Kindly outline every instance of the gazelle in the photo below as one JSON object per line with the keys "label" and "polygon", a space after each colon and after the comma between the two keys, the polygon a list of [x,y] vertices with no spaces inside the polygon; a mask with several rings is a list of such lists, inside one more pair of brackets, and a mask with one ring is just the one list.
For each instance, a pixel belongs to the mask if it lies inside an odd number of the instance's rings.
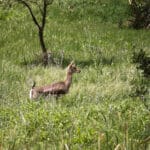
{"label": "gazelle", "polygon": [[39,97],[41,95],[47,96],[48,95],[55,95],[57,97],[63,94],[64,94],[68,93],[70,86],[72,82],[72,77],[74,73],[80,73],[80,68],[79,70],[73,62],[72,62],[68,65],[67,69],[67,73],[65,81],[62,81],[50,84],[50,85],[39,87],[35,87],[35,81],[30,91],[30,99],[35,99]]}

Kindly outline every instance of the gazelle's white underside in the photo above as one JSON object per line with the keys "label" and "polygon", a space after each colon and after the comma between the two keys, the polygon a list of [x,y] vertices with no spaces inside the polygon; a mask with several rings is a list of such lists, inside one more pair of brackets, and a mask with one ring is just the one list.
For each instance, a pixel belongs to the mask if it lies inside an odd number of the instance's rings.
{"label": "gazelle's white underside", "polygon": [[29,95],[30,99],[32,99],[32,90],[34,89],[31,89]]}

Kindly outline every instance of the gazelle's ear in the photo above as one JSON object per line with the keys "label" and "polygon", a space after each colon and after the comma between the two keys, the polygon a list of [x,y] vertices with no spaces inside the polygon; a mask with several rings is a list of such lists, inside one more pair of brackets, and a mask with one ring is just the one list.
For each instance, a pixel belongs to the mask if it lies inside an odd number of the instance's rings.
{"label": "gazelle's ear", "polygon": [[68,65],[71,66],[74,64],[74,61],[70,61],[72,62]]}
{"label": "gazelle's ear", "polygon": [[71,65],[75,64],[74,63],[74,61],[71,61]]}

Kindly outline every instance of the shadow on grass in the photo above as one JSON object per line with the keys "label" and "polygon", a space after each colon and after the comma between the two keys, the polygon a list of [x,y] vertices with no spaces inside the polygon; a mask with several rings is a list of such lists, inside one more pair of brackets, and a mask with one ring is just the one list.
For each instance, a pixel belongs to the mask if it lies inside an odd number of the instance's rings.
{"label": "shadow on grass", "polygon": [[[52,64],[53,63],[48,63],[48,66],[46,67],[53,66],[59,66],[63,68],[67,67],[70,63],[72,61],[74,61],[76,65],[78,65],[82,67],[93,65],[94,63],[92,59],[86,60],[75,60],[75,59],[73,60],[69,58],[64,58],[62,61],[57,58],[55,60],[54,58],[54,63]],[[38,59],[34,59],[32,60],[24,61],[24,60],[20,62],[21,67],[31,67],[42,66],[44,67],[42,60]]]}
{"label": "shadow on grass", "polygon": [[[93,65],[94,63],[92,59],[84,60],[79,60],[75,59],[73,60],[77,66],[84,67]],[[62,63],[61,65],[64,69],[67,65],[68,67],[68,65],[72,60],[68,58],[69,59],[65,58]]]}
{"label": "shadow on grass", "polygon": [[58,65],[62,67],[63,68],[64,68],[72,61],[74,61],[77,66],[83,67],[94,66],[96,64],[97,66],[101,65],[105,66],[106,65],[112,65],[115,61],[116,63],[116,60],[114,56],[108,58],[104,57],[98,58],[96,59],[91,57],[87,59],[88,58],[84,59],[86,58],[80,59],[82,58],[78,59],[77,58],[73,59],[65,57],[60,64],[59,62]]}
{"label": "shadow on grass", "polygon": [[[52,66],[58,66],[63,68],[67,67],[70,63],[72,61],[74,61],[76,65],[85,68],[83,67],[94,66],[96,63],[97,67],[99,65],[104,65],[102,66],[108,65],[112,65],[116,60],[114,56],[107,58],[109,57],[104,57],[92,58],[94,57],[85,58],[79,57],[81,58],[74,57],[74,59],[69,55],[67,55],[62,58],[58,55],[56,54],[54,58],[53,57],[54,61],[54,64],[50,63],[50,59],[47,67]],[[28,60],[25,60],[25,59],[20,62],[20,65],[23,67],[27,67],[27,68],[39,66],[43,66],[44,68],[43,62],[42,64],[42,59],[40,57],[36,57],[36,58]]]}

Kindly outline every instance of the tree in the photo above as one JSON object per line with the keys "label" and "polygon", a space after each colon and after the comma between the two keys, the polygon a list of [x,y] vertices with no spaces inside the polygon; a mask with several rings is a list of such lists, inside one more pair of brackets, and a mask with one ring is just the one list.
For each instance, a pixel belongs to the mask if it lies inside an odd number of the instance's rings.
{"label": "tree", "polygon": [[[46,23],[46,19],[48,6],[52,4],[53,2],[53,0],[6,0],[8,1],[4,0],[1,0],[1,3],[6,4],[10,6],[14,3],[23,4],[24,7],[27,8],[32,18],[32,19],[38,30],[38,33],[40,44],[42,51],[43,57],[42,55],[43,61],[43,63],[45,67],[48,63],[48,54],[46,46],[44,39],[44,31]],[[35,8],[35,6],[38,11],[39,12],[35,14],[33,10]],[[49,53],[50,57],[50,61],[53,62],[53,59],[51,55],[51,52]]]}

